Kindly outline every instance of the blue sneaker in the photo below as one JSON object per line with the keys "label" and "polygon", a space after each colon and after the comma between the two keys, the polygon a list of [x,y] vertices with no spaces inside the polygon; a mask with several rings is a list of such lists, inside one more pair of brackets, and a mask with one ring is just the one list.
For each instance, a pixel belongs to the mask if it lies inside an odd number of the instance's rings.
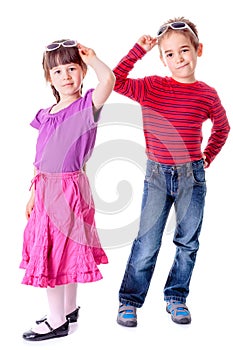
{"label": "blue sneaker", "polygon": [[136,327],[137,325],[137,320],[136,307],[132,306],[132,305],[120,303],[119,310],[118,309],[117,323],[123,326],[130,327]]}
{"label": "blue sneaker", "polygon": [[187,306],[185,304],[178,301],[170,300],[172,301],[167,302],[166,311],[171,314],[171,317],[172,321],[178,324],[190,324],[191,322],[191,315],[189,311]]}

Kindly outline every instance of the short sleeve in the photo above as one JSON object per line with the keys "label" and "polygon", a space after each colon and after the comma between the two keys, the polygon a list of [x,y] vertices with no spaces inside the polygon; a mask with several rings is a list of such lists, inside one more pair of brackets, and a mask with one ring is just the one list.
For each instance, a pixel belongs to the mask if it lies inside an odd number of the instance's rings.
{"label": "short sleeve", "polygon": [[103,106],[100,108],[94,113],[93,108],[92,95],[94,90],[93,88],[88,90],[86,95],[87,99],[91,99],[89,103],[91,104],[92,110],[92,121],[94,121],[94,123],[98,123],[101,117],[101,113],[103,108]]}
{"label": "short sleeve", "polygon": [[41,121],[42,110],[39,110],[35,117],[30,124],[31,126],[37,129],[40,129]]}

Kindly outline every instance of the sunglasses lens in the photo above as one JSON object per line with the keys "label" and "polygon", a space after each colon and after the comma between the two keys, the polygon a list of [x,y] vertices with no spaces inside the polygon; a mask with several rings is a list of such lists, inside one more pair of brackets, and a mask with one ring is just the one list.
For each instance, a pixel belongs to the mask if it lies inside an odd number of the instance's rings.
{"label": "sunglasses lens", "polygon": [[58,49],[60,45],[59,43],[52,43],[48,45],[47,45],[46,49],[48,50],[46,51],[52,51]]}
{"label": "sunglasses lens", "polygon": [[186,27],[186,23],[182,22],[173,22],[171,25],[172,28],[175,29],[182,29]]}
{"label": "sunglasses lens", "polygon": [[68,40],[66,41],[65,41],[61,44],[65,47],[73,47],[77,45],[77,42],[74,40]]}
{"label": "sunglasses lens", "polygon": [[168,26],[164,26],[160,28],[157,33],[157,36],[160,36],[166,31],[167,27]]}

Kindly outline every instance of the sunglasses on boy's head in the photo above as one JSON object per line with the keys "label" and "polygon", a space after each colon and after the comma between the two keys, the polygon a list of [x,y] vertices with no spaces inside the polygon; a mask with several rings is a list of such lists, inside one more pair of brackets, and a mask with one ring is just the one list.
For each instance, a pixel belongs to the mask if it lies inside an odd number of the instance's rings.
{"label": "sunglasses on boy's head", "polygon": [[77,46],[77,41],[75,40],[65,40],[61,42],[55,42],[50,44],[46,46],[46,51],[51,51],[56,50],[62,46],[66,48],[70,47],[74,47]]}
{"label": "sunglasses on boy's head", "polygon": [[161,27],[160,28],[157,33],[157,38],[161,37],[168,29],[169,28],[173,29],[174,30],[179,30],[188,29],[198,40],[198,37],[187,23],[185,22],[177,21],[179,22],[174,22],[166,24]]}

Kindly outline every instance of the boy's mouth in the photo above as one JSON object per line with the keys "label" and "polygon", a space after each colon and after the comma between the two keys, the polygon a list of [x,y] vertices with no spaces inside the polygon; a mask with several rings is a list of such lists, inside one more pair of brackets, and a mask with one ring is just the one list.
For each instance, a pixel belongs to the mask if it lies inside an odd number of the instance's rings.
{"label": "boy's mouth", "polygon": [[188,67],[188,63],[181,65],[176,67],[176,69],[181,69],[186,67],[187,65]]}

